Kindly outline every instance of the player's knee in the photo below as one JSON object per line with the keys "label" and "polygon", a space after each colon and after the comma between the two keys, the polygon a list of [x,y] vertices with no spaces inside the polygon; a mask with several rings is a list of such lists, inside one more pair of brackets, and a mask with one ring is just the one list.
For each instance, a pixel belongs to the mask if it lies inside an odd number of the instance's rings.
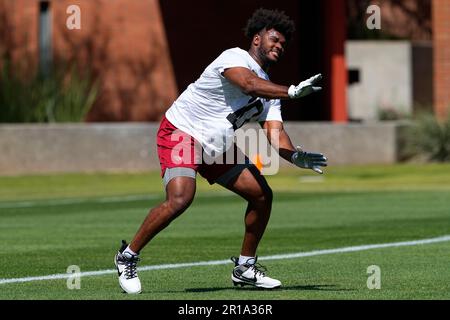
{"label": "player's knee", "polygon": [[254,201],[263,205],[270,205],[272,204],[273,196],[273,192],[271,188],[267,186],[261,190],[253,200]]}
{"label": "player's knee", "polygon": [[169,197],[168,201],[168,206],[173,214],[178,214],[182,212],[187,209],[192,202],[193,198],[192,196],[184,194],[176,194],[178,195],[173,195]]}

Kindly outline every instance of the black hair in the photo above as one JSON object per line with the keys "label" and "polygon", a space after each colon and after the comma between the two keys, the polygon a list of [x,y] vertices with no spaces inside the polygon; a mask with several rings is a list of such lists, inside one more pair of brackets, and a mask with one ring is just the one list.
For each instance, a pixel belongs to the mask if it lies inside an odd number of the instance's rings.
{"label": "black hair", "polygon": [[264,29],[268,30],[272,28],[283,34],[288,42],[290,41],[295,30],[295,25],[294,21],[287,16],[283,11],[271,10],[260,8],[255,11],[251,17],[247,22],[247,24],[244,30],[246,37],[251,38],[262,30]]}

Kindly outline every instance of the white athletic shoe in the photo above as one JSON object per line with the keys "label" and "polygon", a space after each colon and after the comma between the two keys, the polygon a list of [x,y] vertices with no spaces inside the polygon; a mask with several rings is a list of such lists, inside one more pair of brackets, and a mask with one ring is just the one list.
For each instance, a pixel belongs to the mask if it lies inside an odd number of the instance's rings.
{"label": "white athletic shoe", "polygon": [[137,275],[137,262],[140,260],[137,255],[132,255],[128,253],[122,254],[128,245],[125,240],[122,240],[122,246],[116,255],[114,260],[118,273],[119,279],[119,283],[121,287],[126,293],[131,294],[136,294],[141,293],[141,284],[139,279]]}
{"label": "white athletic shoe", "polygon": [[273,289],[281,287],[281,283],[279,280],[273,279],[265,275],[266,268],[256,263],[256,257],[255,260],[255,264],[245,263],[241,265],[238,264],[239,259],[236,257],[232,257],[231,259],[235,264],[231,277],[232,281],[235,286],[240,285],[240,286],[249,285],[261,288],[269,289]]}

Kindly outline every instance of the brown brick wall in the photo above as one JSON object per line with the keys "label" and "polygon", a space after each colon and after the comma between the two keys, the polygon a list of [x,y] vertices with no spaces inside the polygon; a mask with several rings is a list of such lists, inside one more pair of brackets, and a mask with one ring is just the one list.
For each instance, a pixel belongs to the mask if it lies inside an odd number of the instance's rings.
{"label": "brown brick wall", "polygon": [[[158,0],[141,0],[137,1],[119,0],[60,0],[53,1],[54,23],[54,37],[55,53],[63,60],[77,60],[90,66],[100,81],[101,85],[100,97],[88,117],[88,121],[139,121],[158,120],[171,104],[178,94],[163,26]],[[80,5],[82,22],[81,30],[70,30],[66,28],[66,8],[72,4]]]}
{"label": "brown brick wall", "polygon": [[[378,5],[381,10],[381,26],[383,34],[398,38],[416,40],[431,40],[432,34],[431,7],[431,0],[346,0],[348,11],[348,17],[350,28],[359,28],[364,27],[368,16],[366,13],[367,7],[372,4]],[[363,34],[355,34],[355,30],[350,30],[350,36],[360,39],[363,37]],[[364,35],[369,36],[366,32]]]}
{"label": "brown brick wall", "polygon": [[[100,84],[99,97],[88,117],[88,121],[141,121],[158,120],[171,104],[178,94],[158,0],[49,0],[52,15],[53,49],[54,61],[76,62],[85,69],[90,68]],[[26,62],[29,74],[35,69],[38,56],[38,32],[39,0],[0,0],[0,25],[4,19],[9,27],[3,28],[5,35],[10,38],[7,50],[15,61]],[[81,30],[70,30],[65,26],[68,16],[66,12],[68,5],[78,5],[81,10]]]}
{"label": "brown brick wall", "polygon": [[[10,59],[21,69],[16,71],[29,72],[36,67],[38,50],[38,5],[30,5],[30,0],[17,0],[13,1],[7,0],[0,0],[0,58],[5,58]],[[25,73],[21,75],[27,76]]]}
{"label": "brown brick wall", "polygon": [[413,40],[430,40],[432,35],[431,24],[431,0],[375,0],[371,2],[379,5],[381,9],[382,25],[383,30],[392,35],[402,38],[407,38]]}
{"label": "brown brick wall", "polygon": [[450,109],[450,1],[446,0],[433,0],[433,32],[434,54],[434,106],[436,115],[441,118],[445,117],[448,113]]}

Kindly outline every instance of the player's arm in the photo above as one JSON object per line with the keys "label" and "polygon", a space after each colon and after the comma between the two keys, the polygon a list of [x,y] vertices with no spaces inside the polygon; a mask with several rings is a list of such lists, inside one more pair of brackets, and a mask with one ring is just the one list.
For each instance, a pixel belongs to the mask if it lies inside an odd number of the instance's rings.
{"label": "player's arm", "polygon": [[323,88],[314,86],[313,85],[323,77],[319,74],[304,81],[303,81],[297,86],[292,85],[290,86],[279,85],[259,77],[249,69],[242,67],[234,67],[224,70],[223,76],[232,83],[237,86],[247,95],[264,98],[273,99],[294,99],[302,97],[314,92],[320,91]]}
{"label": "player's arm", "polygon": [[303,151],[300,146],[294,147],[289,136],[285,130],[282,121],[264,121],[262,126],[266,133],[268,139],[271,144],[278,152],[281,157],[299,167],[307,169],[311,169],[316,172],[321,174],[324,172],[319,168],[327,166],[327,158],[322,154]]}
{"label": "player's arm", "polygon": [[266,121],[262,122],[262,126],[266,134],[269,141],[282,158],[290,162],[293,154],[296,150],[291,141],[289,136],[284,129],[283,123],[280,121]]}
{"label": "player's arm", "polygon": [[235,67],[226,69],[223,73],[223,76],[232,83],[237,86],[247,95],[255,97],[259,97],[271,99],[289,99],[288,90],[289,89],[287,86],[279,85],[267,80],[263,79],[259,77],[249,69],[242,67]]}

